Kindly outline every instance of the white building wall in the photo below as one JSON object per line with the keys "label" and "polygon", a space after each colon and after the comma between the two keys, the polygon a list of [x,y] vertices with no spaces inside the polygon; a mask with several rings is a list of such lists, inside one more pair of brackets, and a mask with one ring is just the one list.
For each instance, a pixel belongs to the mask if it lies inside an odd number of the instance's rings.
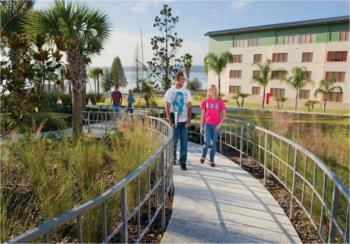
{"label": "white building wall", "polygon": [[[229,86],[241,86],[241,92],[252,94],[252,86],[260,86],[252,81],[253,70],[258,70],[258,66],[253,64],[253,58],[254,54],[262,54],[262,63],[268,59],[272,60],[272,53],[288,53],[288,59],[286,63],[272,63],[272,70],[282,69],[288,72],[287,77],[291,76],[292,68],[305,66],[311,73],[311,78],[315,83],[309,84],[303,89],[310,90],[310,100],[317,100],[321,101],[321,96],[314,97],[314,92],[319,86],[321,80],[325,78],[325,71],[336,71],[345,72],[345,82],[335,83],[343,88],[343,103],[330,103],[328,107],[348,108],[350,102],[349,99],[349,69],[350,49],[348,41],[338,42],[319,43],[309,44],[277,45],[271,46],[245,47],[232,47],[230,51],[233,55],[242,55],[242,63],[229,63],[221,76],[221,90],[226,96],[226,98],[230,98],[234,95],[229,93]],[[285,97],[289,99],[286,104],[291,105],[295,102],[296,91],[287,84],[278,80],[272,80],[267,87],[267,93],[272,88],[285,88]],[[348,51],[347,62],[326,62],[326,56],[328,51]],[[261,86],[259,96],[249,96],[246,102],[256,103],[260,103],[262,99],[263,89]],[[217,84],[218,77],[213,71],[209,71],[208,76],[208,84]],[[312,62],[302,62],[302,52],[313,52],[313,58]],[[229,74],[230,70],[241,70],[242,73],[241,78],[229,78]],[[306,100],[301,99],[299,103],[301,106]],[[275,103],[272,98],[271,104]]]}

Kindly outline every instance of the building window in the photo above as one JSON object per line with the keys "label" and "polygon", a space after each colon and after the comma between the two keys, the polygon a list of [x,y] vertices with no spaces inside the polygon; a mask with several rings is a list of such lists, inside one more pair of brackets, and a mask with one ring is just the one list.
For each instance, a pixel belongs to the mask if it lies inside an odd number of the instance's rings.
{"label": "building window", "polygon": [[312,62],[313,58],[313,53],[311,52],[303,52],[302,55],[302,62]]}
{"label": "building window", "polygon": [[262,54],[254,54],[253,61],[255,63],[261,63],[262,61]]}
{"label": "building window", "polygon": [[241,87],[239,86],[229,86],[229,93],[233,93],[236,94],[240,92],[241,91]]}
{"label": "building window", "polygon": [[283,36],[282,39],[282,43],[286,45],[287,44],[292,44],[294,43],[294,39],[297,39],[292,35],[286,35],[288,36]]}
{"label": "building window", "polygon": [[331,78],[331,77],[335,79],[337,83],[338,82],[344,82],[345,80],[345,72],[326,72],[326,79]]}
{"label": "building window", "polygon": [[233,63],[242,63],[242,55],[233,55]]}
{"label": "building window", "polygon": [[260,95],[260,87],[252,87],[252,95]]}
{"label": "building window", "polygon": [[241,78],[241,70],[230,70],[229,78]]}
{"label": "building window", "polygon": [[349,39],[349,31],[341,31],[343,32],[339,32],[339,41],[348,41]]}
{"label": "building window", "polygon": [[342,102],[343,100],[343,93],[339,92],[332,92],[330,96],[328,96],[328,100],[332,102]]}
{"label": "building window", "polygon": [[273,53],[272,60],[272,62],[287,62],[288,57],[288,53]]}
{"label": "building window", "polygon": [[282,80],[286,79],[286,76],[287,72],[285,71],[272,71],[271,74],[271,79],[275,79]]}
{"label": "building window", "polygon": [[239,40],[234,40],[234,44],[233,42],[234,47],[244,47],[245,45],[245,40],[243,39],[237,39]]}
{"label": "building window", "polygon": [[252,39],[248,39],[248,46],[259,46],[260,44],[260,38],[256,38]]}
{"label": "building window", "polygon": [[310,33],[306,34],[301,34],[299,37],[299,43],[303,44],[307,44],[314,43],[315,41],[315,34],[313,33]]}
{"label": "building window", "polygon": [[255,77],[260,77],[260,70],[254,70],[252,75],[253,79]]}
{"label": "building window", "polygon": [[339,62],[346,61],[347,59],[347,51],[332,51],[327,53],[327,61],[332,62]]}
{"label": "building window", "polygon": [[310,90],[305,90],[301,89],[299,93],[299,98],[302,99],[309,99],[310,94]]}
{"label": "building window", "polygon": [[285,97],[285,89],[277,88],[271,88],[271,96],[276,97]]}

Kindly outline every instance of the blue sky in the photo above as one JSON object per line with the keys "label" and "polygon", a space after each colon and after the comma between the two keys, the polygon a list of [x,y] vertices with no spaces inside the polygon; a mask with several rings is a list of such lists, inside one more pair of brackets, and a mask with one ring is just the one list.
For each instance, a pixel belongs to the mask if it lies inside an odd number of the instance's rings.
{"label": "blue sky", "polygon": [[[202,64],[202,60],[208,51],[208,38],[203,35],[208,31],[251,26],[287,22],[292,21],[348,15],[349,13],[349,0],[339,0],[317,1],[310,0],[306,1],[297,0],[291,1],[281,0],[277,1],[247,0],[198,1],[170,0],[165,1],[155,0],[131,1],[103,0],[105,1],[93,0],[80,0],[95,8],[102,9],[110,18],[113,28],[110,38],[104,45],[105,48],[101,55],[92,57],[92,66],[110,66],[113,58],[118,55],[125,66],[134,64],[135,49],[137,44],[140,44],[140,35],[139,29],[142,28],[144,37],[145,60],[151,59],[152,53],[150,43],[150,38],[157,33],[153,26],[154,17],[158,14],[161,9],[163,4],[166,3],[172,7],[174,14],[179,16],[180,20],[177,29],[179,34],[184,40],[184,45],[179,51],[179,55],[188,52],[194,56],[194,64]],[[53,2],[45,0],[36,0],[35,9],[47,8]]]}

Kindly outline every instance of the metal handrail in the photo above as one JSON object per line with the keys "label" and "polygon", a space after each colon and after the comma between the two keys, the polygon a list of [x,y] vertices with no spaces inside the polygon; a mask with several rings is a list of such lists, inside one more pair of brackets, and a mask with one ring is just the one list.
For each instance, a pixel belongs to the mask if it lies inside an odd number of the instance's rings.
{"label": "metal handrail", "polygon": [[[130,174],[97,197],[51,220],[47,221],[40,225],[9,241],[11,243],[25,243],[37,240],[41,238],[47,243],[49,242],[49,234],[56,229],[69,221],[76,219],[77,235],[79,242],[84,242],[84,235],[82,227],[83,216],[91,210],[100,207],[102,212],[102,234],[103,238],[102,242],[109,242],[119,233],[123,243],[128,242],[128,223],[131,218],[137,216],[137,226],[138,230],[136,242],[140,242],[151,226],[154,222],[158,214],[161,213],[161,226],[165,229],[165,216],[166,200],[173,187],[173,173],[172,164],[170,158],[173,150],[172,141],[172,137],[173,131],[170,125],[163,120],[159,118],[136,114],[134,115],[128,115],[127,117],[135,118],[145,120],[149,120],[149,129],[163,137],[163,145],[149,158],[137,168],[130,173]],[[120,216],[120,223],[109,235],[107,232],[107,201],[116,195],[119,191],[121,195],[119,206],[121,211]],[[95,125],[116,120],[114,114],[110,112],[91,112],[82,112],[83,121],[85,125],[84,128],[90,128]],[[127,208],[128,204],[127,191],[130,183],[137,179],[137,206],[129,212]],[[148,190],[146,195],[141,200],[140,193],[140,179],[142,173],[147,173]],[[147,201],[148,205],[148,222],[141,233],[140,211]],[[109,120],[98,121],[96,120],[89,124],[85,124],[89,121],[83,119],[99,113],[98,117],[105,119],[108,115]],[[151,215],[151,198],[152,194],[156,194],[156,208],[152,217]],[[152,188],[151,185],[151,167],[155,167],[156,173],[156,180]],[[158,192],[161,200],[158,206]],[[158,177],[158,168],[160,171],[160,177]]]}
{"label": "metal handrail", "polygon": [[[219,150],[223,153],[223,146],[230,148],[239,153],[239,163],[242,167],[243,157],[249,158],[260,165],[264,170],[264,184],[265,186],[268,175],[273,176],[291,194],[290,209],[289,215],[293,217],[293,200],[301,207],[315,228],[321,240],[324,242],[332,243],[336,241],[349,242],[349,215],[350,203],[349,190],[328,166],[324,162],[311,152],[305,148],[289,139],[261,127],[236,119],[226,118],[220,131],[218,142]],[[195,116],[194,121],[194,126],[190,129],[190,133],[199,136],[201,144],[203,140],[196,125],[200,123],[199,119]],[[312,164],[313,172],[311,172],[311,180],[307,180],[307,169],[309,164]],[[331,196],[326,189],[326,185],[331,183],[333,187],[331,191]],[[317,182],[318,169],[322,177],[322,182]],[[303,167],[299,166],[300,162],[299,157],[303,157]],[[326,198],[331,198],[331,206],[327,205]],[[317,190],[317,186],[321,183],[322,187],[321,193]],[[287,152],[287,155],[283,155],[283,145]],[[315,205],[317,198],[320,204],[320,206]],[[319,214],[315,213],[317,208],[320,208]],[[284,174],[281,169],[282,167],[286,168]],[[288,177],[292,172],[292,177],[288,181]],[[289,158],[291,151],[294,158]],[[278,150],[273,146],[279,144]],[[305,201],[306,197],[311,201]],[[323,223],[329,222],[328,226]],[[306,188],[312,191],[307,192]],[[277,170],[273,165],[277,165]]]}

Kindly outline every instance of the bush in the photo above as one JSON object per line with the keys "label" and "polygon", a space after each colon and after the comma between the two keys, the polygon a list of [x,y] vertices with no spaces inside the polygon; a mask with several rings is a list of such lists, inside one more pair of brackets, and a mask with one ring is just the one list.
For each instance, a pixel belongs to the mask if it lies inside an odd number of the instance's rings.
{"label": "bush", "polygon": [[92,105],[96,105],[97,103],[101,103],[105,102],[105,97],[101,94],[89,93],[88,95],[87,93],[86,100],[86,104],[88,104],[90,99]]}
{"label": "bush", "polygon": [[63,105],[64,112],[69,113],[71,113],[72,105],[72,95],[70,94],[62,94],[59,96],[62,102],[62,107]]}
{"label": "bush", "polygon": [[187,83],[187,89],[191,90],[192,91],[198,91],[201,87],[201,82],[196,78],[192,79],[194,80],[188,80]]}

